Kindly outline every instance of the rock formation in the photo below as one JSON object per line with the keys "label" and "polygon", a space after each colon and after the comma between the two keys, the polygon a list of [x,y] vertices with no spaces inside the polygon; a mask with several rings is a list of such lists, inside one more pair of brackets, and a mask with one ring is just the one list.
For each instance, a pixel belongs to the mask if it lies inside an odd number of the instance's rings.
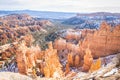
{"label": "rock formation", "polygon": [[73,66],[73,57],[72,53],[68,53],[67,60],[69,65],[72,66]]}
{"label": "rock formation", "polygon": [[16,55],[16,59],[19,73],[24,74],[28,75],[27,74],[27,65],[26,52],[27,48],[23,42],[20,47],[18,49]]}
{"label": "rock formation", "polygon": [[[51,77],[56,78],[60,78],[66,76],[72,76],[72,72],[77,73],[83,71],[87,72],[89,71],[90,73],[98,70],[101,69],[102,64],[104,64],[105,67],[107,62],[108,64],[110,61],[103,57],[105,56],[113,54],[118,53],[120,52],[120,41],[119,43],[120,37],[120,26],[112,27],[105,23],[102,23],[100,29],[98,30],[92,30],[86,29],[88,30],[81,30],[77,32],[81,33],[79,35],[75,33],[76,34],[70,32],[69,34],[67,31],[67,35],[65,35],[64,39],[60,38],[55,40],[55,42],[54,43],[50,42],[48,44],[48,49],[41,51],[40,47],[38,45],[34,46],[32,46],[33,39],[31,35],[27,35],[23,37],[16,43],[17,45],[15,46],[14,44],[11,48],[7,49],[4,49],[4,50],[0,52],[3,60],[11,57],[12,54],[17,55],[15,56],[14,56],[17,63],[17,65],[19,73],[27,75],[31,74],[36,77],[37,75],[40,76],[49,78]],[[114,68],[116,66],[115,64]],[[95,58],[100,58],[98,59]]]}
{"label": "rock formation", "polygon": [[93,72],[101,68],[101,63],[102,65],[101,60],[100,58],[98,59],[97,60],[95,63],[93,62],[89,70],[89,72]]}
{"label": "rock formation", "polygon": [[112,29],[112,27],[111,27],[107,24],[106,23],[102,23],[100,29],[95,31],[93,34],[87,34],[87,36],[83,39],[85,40],[81,41],[80,47],[81,53],[79,54],[83,54],[85,50],[88,46],[89,43],[89,47],[91,51],[93,57],[96,58],[109,55],[112,54],[114,54],[120,52],[120,26],[116,26],[116,27]]}
{"label": "rock formation", "polygon": [[19,46],[16,53],[16,59],[19,72],[19,73],[28,75],[30,69],[32,72],[33,68],[37,67],[36,66],[36,64],[38,57],[40,57],[41,52],[39,47],[37,46],[33,47],[33,46],[28,48],[26,45],[27,44],[23,41]]}
{"label": "rock formation", "polygon": [[17,38],[18,40],[21,36],[25,36],[25,35],[30,33],[31,32],[42,31],[46,31],[46,28],[44,27],[49,26],[53,26],[53,24],[48,20],[39,20],[30,16],[31,15],[25,14],[10,14],[12,15],[1,16],[0,19],[0,37],[1,35],[0,40],[0,45],[3,45],[7,43],[11,43],[15,41],[17,41]]}
{"label": "rock formation", "polygon": [[[107,24],[108,23],[103,22],[101,25],[99,30],[88,30],[90,29],[85,30],[81,30],[80,39],[78,40],[72,40],[71,38],[68,39],[71,39],[71,40],[67,40],[68,38],[55,40],[54,47],[56,49],[59,51],[62,50],[67,50],[69,52],[73,52],[75,54],[79,54],[83,60],[83,56],[85,55],[85,51],[88,47],[89,44],[89,48],[91,51],[91,55],[92,53],[93,58],[98,58],[104,56],[111,55],[109,54],[114,54],[120,52],[120,27],[119,25],[114,27],[114,28]],[[77,44],[75,43],[78,42]],[[60,54],[61,56],[61,51]],[[70,37],[70,34],[69,35]],[[57,46],[59,47],[56,47]],[[64,53],[63,54],[64,56]]]}
{"label": "rock formation", "polygon": [[70,67],[69,63],[66,63],[65,74],[68,74],[70,71]]}
{"label": "rock formation", "polygon": [[93,57],[92,57],[90,49],[89,48],[87,49],[86,50],[84,57],[84,58],[83,71],[88,71],[90,68],[93,62]]}
{"label": "rock formation", "polygon": [[[51,41],[48,45],[48,48],[45,52],[45,60],[44,73],[45,77],[56,77],[60,76],[58,77],[63,76],[62,66],[59,61],[59,57],[57,55],[57,51],[58,50],[54,49],[53,50],[52,43]],[[57,76],[54,75],[58,74],[57,75]]]}
{"label": "rock formation", "polygon": [[78,54],[77,56],[76,54],[74,64],[75,67],[79,67],[81,60]]}

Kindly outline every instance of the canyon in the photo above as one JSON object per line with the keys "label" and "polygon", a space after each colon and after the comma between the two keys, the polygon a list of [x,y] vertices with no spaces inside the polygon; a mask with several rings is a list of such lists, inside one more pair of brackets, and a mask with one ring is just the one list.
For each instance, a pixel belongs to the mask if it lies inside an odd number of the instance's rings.
{"label": "canyon", "polygon": [[[116,79],[120,79],[119,74],[120,76],[120,25],[112,26],[110,25],[106,22],[102,22],[98,29],[79,29],[69,28],[61,30],[56,31],[55,34],[56,37],[52,36],[56,39],[50,41],[42,44],[47,44],[44,49],[38,44],[33,44],[37,39],[34,37],[37,35],[32,35],[32,33],[37,32],[46,33],[44,34],[46,38],[50,36],[46,35],[45,34],[49,32],[49,28],[53,28],[50,31],[55,27],[53,23],[48,20],[38,20],[35,18],[29,16],[29,15],[24,14],[20,15],[16,14],[15,15],[11,15],[0,17],[0,36],[1,34],[0,41],[2,42],[0,48],[0,63],[1,67],[0,72],[9,72],[7,71],[19,73],[23,75],[25,75],[31,79],[61,79],[66,79],[70,80],[75,79],[73,80],[79,79],[83,80],[88,79],[94,79],[96,80],[101,79],[105,79],[107,80],[112,79],[112,80]],[[50,33],[54,34],[53,32]],[[42,39],[41,37],[39,40]],[[8,40],[11,39],[11,41]]]}

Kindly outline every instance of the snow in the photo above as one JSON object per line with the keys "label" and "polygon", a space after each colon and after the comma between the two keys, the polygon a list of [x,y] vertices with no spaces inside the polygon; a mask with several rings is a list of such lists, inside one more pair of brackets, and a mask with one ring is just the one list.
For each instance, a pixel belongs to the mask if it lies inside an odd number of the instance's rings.
{"label": "snow", "polygon": [[103,75],[103,77],[107,77],[112,75],[117,72],[119,71],[117,70],[119,69],[115,68],[113,69],[109,72],[107,72],[107,73]]}

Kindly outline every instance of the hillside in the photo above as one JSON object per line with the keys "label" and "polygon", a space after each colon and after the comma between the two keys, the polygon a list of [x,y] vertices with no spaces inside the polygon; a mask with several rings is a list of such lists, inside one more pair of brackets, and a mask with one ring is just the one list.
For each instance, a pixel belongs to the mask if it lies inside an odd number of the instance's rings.
{"label": "hillside", "polygon": [[70,18],[65,20],[66,21],[61,22],[64,24],[67,24],[76,26],[77,29],[89,28],[90,29],[96,29],[94,28],[98,29],[100,25],[103,21],[105,21],[112,26],[114,26],[120,24],[120,14],[118,13],[112,13],[102,12],[98,12],[100,13],[95,13],[81,14],[77,13],[79,14],[76,14],[76,16]]}
{"label": "hillside", "polygon": [[49,25],[50,28],[50,26],[52,27],[54,26],[50,21],[46,20],[39,20],[30,16],[31,15],[25,14],[11,14],[9,15],[8,15],[0,17],[0,37],[1,35],[0,40],[0,45],[5,45],[3,44],[10,43],[16,41],[22,37],[22,36],[26,36],[27,34],[31,34],[33,32],[37,32],[35,31],[41,32],[45,32],[43,33],[47,32],[46,29]]}

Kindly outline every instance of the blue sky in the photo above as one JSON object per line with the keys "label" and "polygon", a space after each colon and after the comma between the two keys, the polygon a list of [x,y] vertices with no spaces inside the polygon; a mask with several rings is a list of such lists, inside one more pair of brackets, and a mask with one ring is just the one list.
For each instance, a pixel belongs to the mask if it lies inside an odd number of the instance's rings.
{"label": "blue sky", "polygon": [[0,0],[0,10],[23,10],[27,9],[31,10],[46,11],[52,11],[67,12],[120,12],[120,0]]}

